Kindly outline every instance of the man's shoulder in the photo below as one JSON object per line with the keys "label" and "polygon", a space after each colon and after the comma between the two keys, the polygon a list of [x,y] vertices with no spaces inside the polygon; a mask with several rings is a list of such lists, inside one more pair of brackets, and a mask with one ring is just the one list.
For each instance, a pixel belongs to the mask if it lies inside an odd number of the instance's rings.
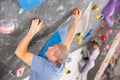
{"label": "man's shoulder", "polygon": [[47,59],[40,56],[35,55],[34,54],[33,59],[32,61],[38,63],[36,62],[41,63],[39,62],[43,63],[41,62],[45,63],[49,61]]}
{"label": "man's shoulder", "polygon": [[37,59],[47,60],[47,59],[40,56],[34,55],[33,57]]}

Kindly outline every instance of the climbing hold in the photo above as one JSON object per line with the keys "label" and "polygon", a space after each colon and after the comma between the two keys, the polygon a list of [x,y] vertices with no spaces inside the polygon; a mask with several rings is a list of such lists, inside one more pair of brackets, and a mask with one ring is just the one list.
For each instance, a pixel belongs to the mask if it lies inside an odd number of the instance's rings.
{"label": "climbing hold", "polygon": [[80,44],[82,43],[82,38],[78,38],[77,43]]}
{"label": "climbing hold", "polygon": [[77,33],[78,36],[81,37],[82,36],[82,32]]}
{"label": "climbing hold", "polygon": [[83,40],[86,40],[87,39],[92,35],[93,31],[91,28],[88,33],[83,37]]}
{"label": "climbing hold", "polygon": [[105,45],[104,50],[104,51],[108,50],[110,46],[109,45],[110,44]]}
{"label": "climbing hold", "polygon": [[106,39],[106,35],[104,34],[101,35],[101,40],[105,41]]}
{"label": "climbing hold", "polygon": [[102,16],[102,14],[96,14],[95,17],[97,19],[101,18]]}
{"label": "climbing hold", "polygon": [[23,75],[24,71],[25,68],[23,67],[19,67],[17,70],[16,75],[17,77],[21,77]]}
{"label": "climbing hold", "polygon": [[98,4],[97,4],[93,6],[92,10],[94,11],[98,11],[99,9]]}
{"label": "climbing hold", "polygon": [[21,8],[18,10],[18,14],[22,14],[24,11],[25,10]]}
{"label": "climbing hold", "polygon": [[4,34],[8,34],[14,31],[15,27],[15,24],[13,22],[9,21],[8,21],[4,20],[6,21],[1,21],[0,24],[0,33]]}
{"label": "climbing hold", "polygon": [[101,18],[100,16],[99,20],[103,20],[104,19],[104,15],[101,14]]}
{"label": "climbing hold", "polygon": [[113,25],[115,21],[115,19],[114,14],[118,11],[120,10],[120,0],[110,0],[103,10],[102,9],[102,13],[105,17],[105,21],[106,20],[109,26],[113,26]]}
{"label": "climbing hold", "polygon": [[71,72],[69,69],[68,72],[66,74],[72,73]]}
{"label": "climbing hold", "polygon": [[72,14],[77,15],[75,14],[80,14],[80,10],[76,9],[75,8],[72,12]]}
{"label": "climbing hold", "polygon": [[66,62],[68,63],[72,61],[71,57],[70,59],[69,57]]}
{"label": "climbing hold", "polygon": [[102,23],[99,27],[97,31],[98,32],[99,32],[105,27],[106,23],[107,22],[102,22]]}
{"label": "climbing hold", "polygon": [[67,73],[68,72],[68,68],[64,68],[64,72]]}
{"label": "climbing hold", "polygon": [[112,29],[111,28],[108,30],[108,34],[111,34],[112,33]]}
{"label": "climbing hold", "polygon": [[67,74],[71,73],[71,72],[68,68],[64,68],[64,72]]}

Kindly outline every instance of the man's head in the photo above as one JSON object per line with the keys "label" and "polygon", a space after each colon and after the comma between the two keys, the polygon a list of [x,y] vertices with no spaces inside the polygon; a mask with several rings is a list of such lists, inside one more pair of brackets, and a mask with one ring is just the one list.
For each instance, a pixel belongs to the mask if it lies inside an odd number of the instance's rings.
{"label": "man's head", "polygon": [[99,43],[95,40],[93,42],[93,48],[95,49],[99,47]]}
{"label": "man's head", "polygon": [[48,59],[49,60],[53,62],[55,62],[60,63],[58,64],[64,63],[67,58],[69,53],[66,46],[62,44],[57,44],[52,47],[49,47],[48,52],[47,50],[46,55]]}

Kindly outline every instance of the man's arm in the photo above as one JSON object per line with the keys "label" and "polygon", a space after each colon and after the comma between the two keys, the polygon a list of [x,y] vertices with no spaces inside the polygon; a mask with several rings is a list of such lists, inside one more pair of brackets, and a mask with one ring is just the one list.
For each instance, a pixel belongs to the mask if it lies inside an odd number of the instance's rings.
{"label": "man's arm", "polygon": [[28,46],[33,37],[38,31],[44,27],[44,24],[42,22],[41,23],[39,19],[34,19],[36,20],[32,20],[32,22],[31,27],[29,31],[26,35],[20,42],[17,47],[15,51],[15,54],[24,62],[30,66],[32,65],[32,62],[33,54],[27,51]]}
{"label": "man's arm", "polygon": [[74,14],[75,19],[71,28],[68,33],[64,43],[64,46],[65,44],[68,49],[69,49],[70,45],[72,42],[74,38],[77,26],[78,26],[78,23],[81,16],[81,11],[79,9],[80,13],[75,15]]}

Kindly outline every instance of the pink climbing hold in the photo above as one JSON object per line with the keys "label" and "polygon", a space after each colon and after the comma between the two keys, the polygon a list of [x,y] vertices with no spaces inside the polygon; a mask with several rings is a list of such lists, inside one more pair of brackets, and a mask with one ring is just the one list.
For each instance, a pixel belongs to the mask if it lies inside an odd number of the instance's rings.
{"label": "pink climbing hold", "polygon": [[112,29],[111,28],[108,30],[108,34],[112,34]]}
{"label": "pink climbing hold", "polygon": [[0,22],[0,33],[4,34],[8,34],[14,31],[15,27],[15,24],[12,22],[9,23],[5,22]]}
{"label": "pink climbing hold", "polygon": [[23,67],[19,67],[17,70],[16,76],[19,77],[21,77],[22,76],[24,72],[24,68]]}
{"label": "pink climbing hold", "polygon": [[109,49],[110,47],[108,43],[106,46],[105,44],[104,51],[105,51]]}
{"label": "pink climbing hold", "polygon": [[104,34],[101,35],[101,40],[105,41],[106,39],[106,35]]}

